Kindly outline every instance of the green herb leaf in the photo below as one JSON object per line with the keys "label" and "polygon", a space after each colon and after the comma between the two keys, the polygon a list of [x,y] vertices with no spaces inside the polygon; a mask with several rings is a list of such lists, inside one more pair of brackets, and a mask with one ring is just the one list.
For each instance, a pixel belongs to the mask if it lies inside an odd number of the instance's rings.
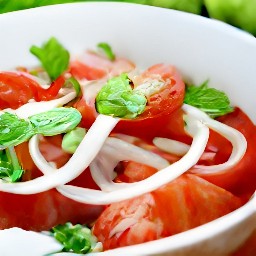
{"label": "green herb leaf", "polygon": [[70,87],[70,85],[75,89],[77,97],[79,95],[81,91],[81,87],[79,83],[74,77],[71,77],[65,81],[65,85],[66,87]]}
{"label": "green herb leaf", "polygon": [[186,92],[184,100],[184,103],[191,105],[207,113],[210,117],[215,118],[224,115],[233,111],[233,109],[230,105],[230,103],[229,99],[225,93],[214,88],[209,88],[208,85],[208,80],[201,85],[200,86],[190,85],[186,87]]}
{"label": "green herb leaf", "polygon": [[0,149],[3,149],[7,147],[15,146],[25,141],[26,141],[34,134],[33,129],[31,123],[23,119],[21,119],[15,115],[7,112],[6,112],[1,115],[0,116]]}
{"label": "green herb leaf", "polygon": [[41,47],[35,46],[30,47],[30,52],[36,56],[41,62],[42,65],[48,74],[50,78],[52,81],[54,80],[62,74],[68,68],[70,55],[68,51],[58,42],[56,38],[52,37]]}
{"label": "green herb leaf", "polygon": [[24,171],[21,167],[18,160],[15,150],[13,147],[11,147],[4,150],[0,151],[0,178],[8,182],[14,182],[18,181],[21,177]]}
{"label": "green herb leaf", "polygon": [[56,240],[63,244],[64,248],[63,251],[69,252],[73,252],[83,254],[87,253],[92,251],[96,244],[96,240],[95,236],[93,236],[90,229],[85,226],[79,225],[80,224],[74,225],[71,224],[71,223],[67,223],[63,225],[59,225],[55,227],[51,230]]}
{"label": "green herb leaf", "polygon": [[127,74],[121,74],[120,76],[110,79],[105,86],[101,89],[96,98],[96,108],[99,113],[107,115],[112,115],[116,117],[130,118],[134,118],[143,112],[146,106],[147,100],[145,96],[139,92],[133,91]]}
{"label": "green herb leaf", "polygon": [[41,134],[47,136],[52,136],[58,134],[65,133],[73,129],[78,125],[81,120],[81,115],[79,111],[74,108],[70,108],[60,107],[61,108],[57,108],[41,113],[29,117],[29,120],[34,128],[35,133]]}
{"label": "green herb leaf", "polygon": [[80,127],[77,127],[71,131],[67,133],[63,136],[62,145],[62,149],[66,152],[73,154],[74,153],[81,142],[86,134],[86,130],[85,129]]}
{"label": "green herb leaf", "polygon": [[102,42],[103,43],[99,43],[97,46],[100,51],[104,53],[104,54],[109,60],[114,61],[115,59],[115,54],[114,54],[110,45],[106,43]]}

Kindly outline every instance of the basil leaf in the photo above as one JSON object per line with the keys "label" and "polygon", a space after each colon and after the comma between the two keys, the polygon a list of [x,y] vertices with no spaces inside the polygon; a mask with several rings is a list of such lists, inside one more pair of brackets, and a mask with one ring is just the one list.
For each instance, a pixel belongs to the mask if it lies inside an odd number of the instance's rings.
{"label": "basil leaf", "polygon": [[207,81],[200,85],[201,86],[190,85],[186,87],[186,92],[184,100],[184,103],[191,105],[207,113],[210,117],[215,118],[224,115],[233,111],[233,109],[230,105],[230,101],[226,94],[223,92],[214,88],[209,88],[208,85],[208,81]]}
{"label": "basil leaf", "polygon": [[14,182],[18,181],[21,177],[24,171],[21,167],[18,160],[15,150],[13,147],[11,147],[4,150],[0,151],[0,178],[8,182]]}
{"label": "basil leaf", "polygon": [[81,142],[86,134],[86,129],[79,127],[77,127],[71,131],[67,133],[63,136],[62,145],[62,149],[66,152],[73,154],[74,153]]}
{"label": "basil leaf", "polygon": [[121,74],[120,76],[110,79],[105,86],[102,87],[96,98],[96,108],[99,113],[107,115],[111,115],[117,117],[130,118],[134,118],[143,112],[145,108],[147,101],[145,96],[139,92],[133,91],[127,74]]}
{"label": "basil leaf", "polygon": [[112,49],[109,44],[102,42],[103,43],[99,43],[97,46],[100,51],[104,53],[104,54],[109,60],[114,61],[115,59],[115,55],[112,50]]}
{"label": "basil leaf", "polygon": [[74,88],[76,92],[77,97],[79,94],[80,96],[81,88],[81,87],[79,83],[74,77],[71,77],[65,81],[65,86],[69,87],[70,86]]}
{"label": "basil leaf", "polygon": [[70,55],[68,51],[60,44],[56,38],[52,37],[41,47],[35,46],[30,47],[30,52],[34,55],[40,60],[42,65],[48,74],[51,80],[53,81],[58,77],[65,71],[67,70],[69,63]]}
{"label": "basil leaf", "polygon": [[28,140],[34,133],[31,123],[23,119],[18,118],[16,115],[6,112],[1,115],[0,116],[0,148],[4,149],[4,148],[8,147],[15,146],[23,142]]}
{"label": "basil leaf", "polygon": [[90,229],[85,226],[79,225],[80,224],[74,225],[70,223],[65,223],[67,224],[55,226],[51,231],[56,240],[63,244],[64,248],[63,251],[70,252],[80,253],[81,254],[91,252],[94,247],[96,244],[96,240],[95,236],[93,236]]}
{"label": "basil leaf", "polygon": [[29,117],[29,120],[34,128],[35,133],[41,134],[47,136],[51,136],[63,133],[65,133],[73,129],[78,125],[81,120],[81,115],[79,111],[74,108],[70,108],[60,107],[62,108],[57,108],[41,113]]}

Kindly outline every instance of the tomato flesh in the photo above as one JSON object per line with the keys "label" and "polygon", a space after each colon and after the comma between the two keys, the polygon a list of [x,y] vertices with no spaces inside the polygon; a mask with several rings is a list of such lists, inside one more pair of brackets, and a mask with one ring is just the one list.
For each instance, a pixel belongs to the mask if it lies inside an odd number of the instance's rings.
{"label": "tomato flesh", "polygon": [[228,213],[241,206],[241,200],[227,191],[212,184],[194,175],[186,174],[154,191],[135,198],[112,204],[107,208],[103,212],[97,220],[93,228],[93,232],[103,244],[104,250],[141,243],[173,235],[190,229],[211,221]]}
{"label": "tomato flesh", "polygon": [[[236,129],[242,133],[245,137],[247,141],[247,148],[246,152],[244,156],[238,164],[230,169],[220,174],[200,174],[199,176],[225,189],[226,189],[239,196],[245,197],[245,200],[248,200],[249,198],[256,189],[256,167],[255,158],[256,132],[256,128],[255,126],[245,113],[238,108],[236,108],[235,111],[218,119],[220,121]],[[210,143],[209,141],[211,147],[215,147],[219,159],[216,163],[223,161],[228,158],[231,152],[231,147],[229,142],[222,137],[221,139],[219,135],[213,134]]]}
{"label": "tomato flesh", "polygon": [[[63,224],[67,222],[89,224],[95,220],[103,210],[104,206],[98,206],[79,203],[62,195],[56,189],[52,189],[45,192],[31,195],[18,195],[4,192],[0,192],[0,220],[0,229],[15,227],[19,227],[28,230],[41,231],[51,229],[54,225]],[[40,149],[47,161],[52,161],[59,167],[63,165],[69,159],[70,155],[62,151],[61,146],[62,135],[56,135],[58,136],[45,137],[40,144]],[[24,143],[17,146],[16,149],[17,155],[24,170],[26,170],[22,178],[23,181],[34,179],[42,175],[33,162],[29,153],[28,147],[28,143]],[[82,174],[71,182],[69,184],[97,189],[98,188],[92,179],[89,170],[85,170]]]}

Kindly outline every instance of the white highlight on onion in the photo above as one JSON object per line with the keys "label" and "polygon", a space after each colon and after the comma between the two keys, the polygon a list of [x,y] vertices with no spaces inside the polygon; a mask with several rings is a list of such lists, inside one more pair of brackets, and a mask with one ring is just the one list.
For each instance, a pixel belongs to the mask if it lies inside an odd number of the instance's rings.
{"label": "white highlight on onion", "polygon": [[[109,134],[118,122],[119,120],[115,118],[108,116],[103,115],[99,115],[94,123],[88,131],[86,135],[78,147],[76,151],[67,163],[62,167],[56,170],[47,163],[45,159],[40,159],[41,161],[45,161],[48,165],[47,170],[43,169],[39,167],[45,175],[29,181],[23,182],[12,183],[8,183],[0,182],[0,191],[19,194],[33,194],[45,191],[67,183],[75,178],[81,174],[89,165],[95,157],[97,155]],[[37,162],[38,152],[38,145],[37,147],[38,139],[38,135],[36,135],[29,141],[30,153],[32,158],[34,162]]]}
{"label": "white highlight on onion", "polygon": [[159,170],[164,168],[168,166],[170,163],[163,158],[156,154],[116,138],[108,138],[105,143],[102,149],[97,156],[90,165],[90,169],[92,177],[102,191],[113,191],[121,187],[125,187],[128,185],[124,183],[115,183],[112,181],[114,178],[114,169],[119,162],[127,160],[133,161],[147,165],[155,168]]}
{"label": "white highlight on onion", "polygon": [[176,156],[181,156],[185,155],[188,151],[190,147],[190,145],[174,140],[165,138],[155,137],[153,140],[153,144],[157,147],[163,151],[173,154],[178,155]]}
{"label": "white highlight on onion", "polygon": [[236,165],[240,161],[244,155],[246,151],[247,146],[247,142],[243,134],[237,130],[229,126],[215,120],[211,118],[205,113],[198,109],[189,105],[183,104],[183,110],[196,118],[200,120],[211,129],[217,132],[230,141],[233,147],[232,152],[227,162],[221,164],[208,166],[200,165],[195,165],[191,171],[191,172],[199,174],[210,174],[217,173],[219,174],[224,172]]}
{"label": "white highlight on onion", "polygon": [[[58,191],[67,197],[80,202],[94,204],[108,204],[116,202],[135,197],[148,192],[152,191],[169,182],[173,180],[182,174],[195,165],[204,151],[206,145],[208,140],[209,135],[209,131],[208,127],[203,124],[199,121],[194,118],[190,115],[186,116],[187,127],[187,131],[193,138],[193,140],[190,148],[186,155],[185,155],[178,161],[161,170],[148,178],[144,180],[138,182],[132,183],[125,183],[115,184],[115,189],[111,191],[107,192],[98,190],[95,190],[68,185],[59,186],[57,189]],[[105,184],[109,183],[109,177],[105,177]],[[111,184],[108,185],[111,187]]]}
{"label": "white highlight on onion", "polygon": [[23,105],[19,108],[15,110],[11,109],[5,109],[5,111],[11,113],[15,114],[19,117],[25,119],[26,119],[31,116],[37,114],[47,111],[48,111],[54,108],[62,106],[66,104],[72,100],[76,97],[76,93],[75,92],[71,92],[66,95],[63,96],[63,97],[48,101],[33,102],[29,102]]}
{"label": "white highlight on onion", "polygon": [[90,104],[93,98],[93,100],[94,100],[101,89],[106,83],[107,82],[107,78],[102,78],[104,79],[97,80],[93,80],[87,81],[89,80],[79,80],[80,85],[81,87],[83,98],[87,104]]}

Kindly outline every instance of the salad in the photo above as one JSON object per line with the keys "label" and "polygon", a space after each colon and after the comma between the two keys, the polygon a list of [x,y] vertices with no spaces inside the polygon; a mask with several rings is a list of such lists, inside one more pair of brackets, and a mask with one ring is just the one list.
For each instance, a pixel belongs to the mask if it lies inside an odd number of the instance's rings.
{"label": "salad", "polygon": [[31,46],[30,51],[39,61],[38,67],[18,67],[14,70],[0,71],[0,154],[1,158],[0,167],[0,230],[16,227],[26,230],[35,231],[53,237],[62,244],[60,251],[83,253],[101,251],[150,241],[177,234],[209,222],[237,209],[247,202],[255,190],[256,184],[253,154],[256,137],[255,126],[242,109],[231,105],[227,95],[223,92],[209,87],[207,81],[202,81],[201,85],[186,84],[176,67],[170,64],[156,64],[145,69],[138,67],[130,60],[116,56],[110,45],[103,42],[78,56],[70,56],[68,50],[53,36],[41,46]]}

